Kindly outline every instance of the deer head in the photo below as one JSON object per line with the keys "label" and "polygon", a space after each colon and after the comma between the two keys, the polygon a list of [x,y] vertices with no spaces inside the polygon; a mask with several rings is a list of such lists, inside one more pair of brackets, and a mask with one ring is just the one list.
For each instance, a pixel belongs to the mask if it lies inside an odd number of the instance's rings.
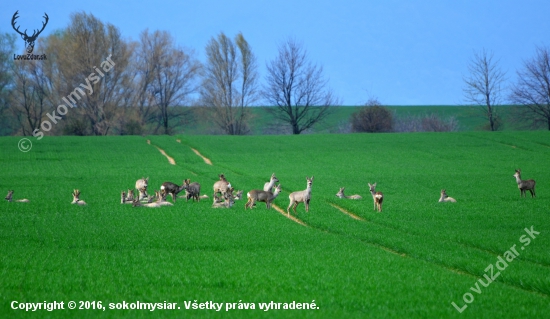
{"label": "deer head", "polygon": [[17,16],[18,12],[17,10],[13,15],[11,23],[14,30],[21,35],[22,39],[25,41],[26,45],[26,49],[27,53],[32,53],[34,49],[35,42],[39,34],[43,31],[47,24],[49,20],[49,18],[47,14],[46,14],[42,17],[45,18],[45,22],[43,22],[43,27],[39,30],[35,29],[32,35],[31,36],[27,35],[26,31],[26,28],[24,32],[20,32],[18,27],[16,27],[16,19],[20,16]]}

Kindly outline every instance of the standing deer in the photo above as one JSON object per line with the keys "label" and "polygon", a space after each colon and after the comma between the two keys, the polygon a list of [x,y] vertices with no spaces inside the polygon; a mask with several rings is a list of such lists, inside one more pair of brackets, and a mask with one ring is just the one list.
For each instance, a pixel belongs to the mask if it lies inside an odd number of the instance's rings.
{"label": "standing deer", "polygon": [[353,199],[357,200],[363,198],[359,195],[356,195],[346,196],[344,193],[345,188],[343,186],[336,195],[336,196],[340,198]]}
{"label": "standing deer", "polygon": [[273,193],[273,188],[276,183],[279,182],[279,181],[275,175],[275,173],[273,173],[271,177],[269,182],[265,183],[264,186],[263,190],[267,192],[268,191],[272,191]]}
{"label": "standing deer", "polygon": [[147,190],[149,177],[145,178],[143,178],[136,181],[135,187],[138,191],[139,193],[138,200],[143,200],[147,198],[148,198]]}
{"label": "standing deer", "polygon": [[218,193],[225,194],[231,187],[231,185],[227,180],[224,175],[225,174],[220,174],[219,176],[220,180],[214,183],[216,184],[213,185],[214,195],[215,195]]}
{"label": "standing deer", "polygon": [[289,195],[290,204],[287,208],[287,215],[290,215],[290,207],[293,207],[294,212],[296,215],[296,207],[297,207],[299,203],[303,202],[305,205],[306,212],[310,211],[309,210],[309,205],[311,197],[311,191],[312,183],[314,179],[313,175],[311,178],[306,177],[307,184],[307,188],[306,189],[302,191],[298,191],[294,192]]}
{"label": "standing deer", "polygon": [[81,192],[77,189],[75,189],[72,194],[73,198],[73,202],[72,200],[71,204],[76,204],[81,206],[86,205],[86,202],[82,200],[79,199],[80,193]]}
{"label": "standing deer", "polygon": [[169,182],[164,182],[161,186],[161,192],[165,195],[170,194],[174,203],[175,203],[176,199],[176,195],[185,189],[185,180],[184,180],[181,186],[179,186],[173,183]]}
{"label": "standing deer", "polygon": [[535,190],[535,184],[536,184],[535,180],[529,179],[531,180],[521,180],[521,173],[520,169],[516,169],[518,170],[515,170],[515,174],[513,175],[516,179],[517,184],[520,191],[520,197],[526,197],[526,191],[529,190],[532,196],[532,197],[536,197]]}
{"label": "standing deer", "polygon": [[[5,198],[8,202],[12,202],[13,201],[12,197],[14,192],[13,190],[9,190],[7,196]],[[15,200],[15,202],[21,202],[26,203],[31,202],[27,199],[17,199],[19,200]]]}
{"label": "standing deer", "polygon": [[440,202],[456,202],[456,200],[454,198],[450,197],[446,194],[446,190],[444,189],[442,189],[440,194],[441,194],[439,201]]}
{"label": "standing deer", "polygon": [[200,184],[196,182],[190,183],[190,179],[188,179],[184,181],[184,182],[186,201],[188,201],[192,197],[194,202],[195,200],[200,201]]}
{"label": "standing deer", "polygon": [[375,189],[377,183],[372,184],[368,183],[369,187],[369,189],[373,197],[374,205],[374,210],[378,210],[378,212],[382,212],[383,194],[380,192],[376,192]]}
{"label": "standing deer", "polygon": [[271,204],[276,197],[277,197],[281,190],[281,185],[279,184],[275,189],[273,192],[271,190],[267,191],[257,190],[252,190],[249,192],[247,194],[248,201],[245,205],[245,210],[248,208],[252,208],[254,205],[256,201],[261,202],[265,202],[266,204],[266,208],[269,209],[271,208]]}

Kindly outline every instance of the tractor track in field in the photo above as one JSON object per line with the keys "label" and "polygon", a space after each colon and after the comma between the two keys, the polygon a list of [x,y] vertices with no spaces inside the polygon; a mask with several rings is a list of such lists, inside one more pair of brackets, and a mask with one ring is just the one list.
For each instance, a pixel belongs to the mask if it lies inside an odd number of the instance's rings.
{"label": "tractor track in field", "polygon": [[167,154],[164,150],[157,146],[153,144],[152,144],[150,140],[147,140],[147,144],[151,145],[158,149],[161,154],[166,157],[169,163],[173,165],[176,165],[176,163],[174,159],[168,155]]}
{"label": "tractor track in field", "polygon": [[294,216],[286,213],[283,209],[278,206],[274,204],[272,204],[272,206],[273,208],[284,216],[293,221],[303,226],[310,227],[312,226],[310,226],[301,220]]}
{"label": "tractor track in field", "polygon": [[[208,158],[202,155],[197,149],[190,147],[193,152],[198,156],[202,158],[205,163],[212,166],[213,165],[212,161]],[[181,144],[181,140],[180,139],[176,139],[176,143],[177,142]]]}
{"label": "tractor track in field", "polygon": [[343,213],[347,215],[356,220],[365,221],[366,221],[365,219],[348,211],[341,207],[337,205],[330,203],[331,206],[337,209]]}

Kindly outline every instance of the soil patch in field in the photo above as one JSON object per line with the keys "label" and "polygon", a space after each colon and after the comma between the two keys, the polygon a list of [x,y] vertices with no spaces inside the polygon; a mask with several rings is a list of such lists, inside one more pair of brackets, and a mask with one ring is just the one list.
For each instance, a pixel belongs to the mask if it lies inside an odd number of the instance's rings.
{"label": "soil patch in field", "polygon": [[209,159],[205,157],[197,150],[193,148],[190,149],[197,155],[202,158],[205,163],[209,165],[213,165],[210,159]]}
{"label": "soil patch in field", "polygon": [[356,215],[346,210],[345,209],[334,204],[329,204],[340,211],[345,214],[349,216],[354,219],[364,221],[366,220],[361,217]]}
{"label": "soil patch in field", "polygon": [[[175,165],[176,165],[176,163],[174,159],[168,155],[166,153],[164,150],[155,145],[152,146],[154,146],[158,149],[161,154],[165,156],[170,164]],[[150,141],[151,140],[147,140],[147,144],[152,145]]]}
{"label": "soil patch in field", "polygon": [[272,204],[272,207],[284,216],[297,223],[304,226],[308,227],[308,225],[304,222],[297,218],[291,215],[288,215],[287,212],[286,212],[278,206],[274,204]]}

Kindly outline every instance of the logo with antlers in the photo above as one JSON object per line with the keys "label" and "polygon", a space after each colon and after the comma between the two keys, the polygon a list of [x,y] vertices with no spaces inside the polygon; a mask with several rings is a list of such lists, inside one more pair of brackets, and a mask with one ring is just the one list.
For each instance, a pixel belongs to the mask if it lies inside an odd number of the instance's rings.
{"label": "logo with antlers", "polygon": [[27,32],[26,28],[24,32],[19,31],[19,27],[16,27],[16,20],[19,16],[17,15],[19,11],[16,11],[13,16],[12,19],[11,23],[14,30],[21,35],[22,39],[25,41],[26,45],[26,50],[29,54],[33,52],[34,48],[35,42],[39,34],[43,31],[47,24],[49,20],[49,18],[47,14],[46,14],[42,17],[45,18],[45,22],[43,22],[43,27],[39,30],[35,29],[32,35],[30,37],[27,33]]}

